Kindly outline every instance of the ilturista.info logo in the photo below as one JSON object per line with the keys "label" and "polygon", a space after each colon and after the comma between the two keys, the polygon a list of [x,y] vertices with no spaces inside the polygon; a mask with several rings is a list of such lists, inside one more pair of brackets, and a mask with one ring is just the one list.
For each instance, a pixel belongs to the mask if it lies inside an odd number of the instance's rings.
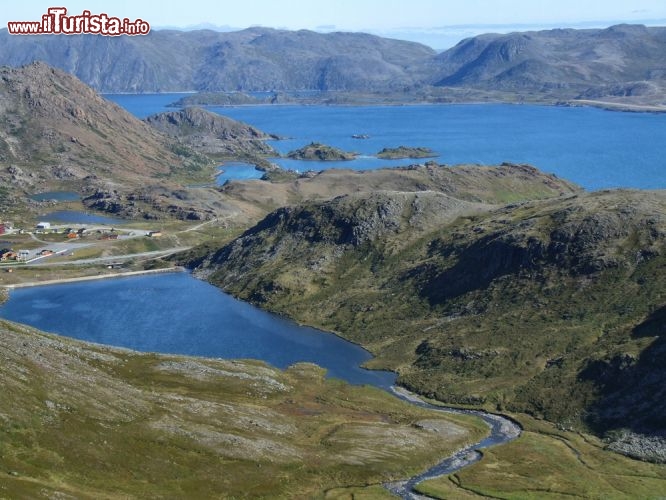
{"label": "ilturista.info logo", "polygon": [[69,15],[66,7],[51,7],[42,16],[40,21],[18,21],[8,22],[7,26],[10,34],[21,35],[62,34],[94,34],[107,36],[136,35],[147,35],[150,31],[149,23],[141,19],[131,20],[127,18],[121,18],[110,16],[104,13],[92,15],[91,11],[85,10],[80,15]]}

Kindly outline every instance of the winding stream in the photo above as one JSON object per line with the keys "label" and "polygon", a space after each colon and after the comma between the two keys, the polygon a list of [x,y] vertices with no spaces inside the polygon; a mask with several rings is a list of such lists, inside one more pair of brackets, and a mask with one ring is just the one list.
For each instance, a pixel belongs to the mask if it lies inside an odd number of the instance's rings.
{"label": "winding stream", "polygon": [[393,386],[390,391],[398,398],[416,406],[445,413],[472,415],[480,418],[490,427],[490,435],[479,442],[465,447],[424,472],[406,480],[384,484],[386,489],[404,499],[411,499],[428,498],[415,492],[414,487],[423,481],[435,478],[455,472],[482,459],[483,455],[480,450],[507,443],[519,437],[522,430],[518,424],[503,416],[478,410],[469,410],[435,405],[425,402],[417,395],[399,387]]}

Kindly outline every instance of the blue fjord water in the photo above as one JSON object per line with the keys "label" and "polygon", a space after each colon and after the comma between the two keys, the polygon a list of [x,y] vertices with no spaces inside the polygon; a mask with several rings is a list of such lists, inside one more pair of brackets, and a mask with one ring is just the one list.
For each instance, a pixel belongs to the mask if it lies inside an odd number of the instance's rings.
{"label": "blue fjord water", "polygon": [[[527,163],[575,182],[590,190],[621,187],[644,188],[666,188],[666,114],[644,114],[611,112],[598,109],[519,105],[484,104],[480,105],[436,105],[337,107],[313,106],[271,106],[215,108],[210,109],[233,118],[247,122],[264,130],[291,139],[271,142],[282,154],[314,141],[361,153],[361,157],[351,162],[305,162],[278,158],[274,162],[284,167],[300,170],[331,168],[371,169],[386,166],[404,165],[425,160],[380,160],[368,157],[387,147],[395,147],[400,145],[429,147],[439,154],[438,162],[448,164],[472,163],[485,164],[498,164],[504,161]],[[370,139],[362,140],[351,138],[355,134],[368,134]]]}
{"label": "blue fjord water", "polygon": [[[279,135],[288,139],[270,142],[281,154],[315,141],[360,153],[360,158],[349,162],[306,162],[281,158],[272,160],[283,167],[301,171],[331,168],[348,168],[360,170],[403,165],[424,160],[381,160],[371,157],[383,148],[402,145],[430,147],[439,155],[437,162],[451,165],[462,163],[498,164],[504,161],[527,163],[575,182],[589,190],[621,187],[651,189],[666,189],[666,114],[629,113],[613,112],[593,108],[495,104],[460,105],[362,106],[301,106],[297,105],[214,107],[210,110],[253,125],[267,132]],[[184,94],[156,94],[139,96],[106,95],[139,117],[173,108],[164,107]],[[362,140],[351,138],[356,134],[367,134],[370,138]],[[248,170],[237,169],[242,179]],[[234,176],[228,168],[226,179]]]}

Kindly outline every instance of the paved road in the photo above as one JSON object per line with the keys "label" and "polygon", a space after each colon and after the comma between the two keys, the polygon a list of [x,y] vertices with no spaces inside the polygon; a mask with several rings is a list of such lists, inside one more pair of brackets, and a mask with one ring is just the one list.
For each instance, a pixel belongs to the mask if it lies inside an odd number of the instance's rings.
{"label": "paved road", "polygon": [[71,265],[84,265],[100,263],[122,261],[137,258],[158,257],[162,257],[185,251],[191,249],[191,245],[186,247],[179,247],[163,250],[145,252],[130,254],[110,256],[59,262],[41,262],[27,263],[28,266],[37,267],[68,266]]}

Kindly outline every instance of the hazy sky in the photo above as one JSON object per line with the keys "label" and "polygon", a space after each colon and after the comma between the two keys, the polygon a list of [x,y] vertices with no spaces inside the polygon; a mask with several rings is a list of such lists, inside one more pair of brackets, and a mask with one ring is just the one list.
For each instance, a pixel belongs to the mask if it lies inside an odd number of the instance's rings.
{"label": "hazy sky", "polygon": [[95,14],[105,13],[116,17],[141,18],[150,23],[153,28],[168,27],[186,28],[205,24],[231,29],[240,29],[257,25],[290,29],[311,29],[321,31],[365,31],[383,35],[416,40],[441,48],[446,48],[462,38],[484,32],[502,32],[559,27],[603,27],[621,22],[666,25],[666,0],[565,0],[551,1],[529,0],[288,0],[170,0],[152,1],[148,0],[86,1],[81,0],[55,1],[32,0],[23,2],[3,2],[0,14],[1,27],[6,27],[7,21],[39,20],[50,6],[66,6],[71,14],[79,14],[85,9]]}

